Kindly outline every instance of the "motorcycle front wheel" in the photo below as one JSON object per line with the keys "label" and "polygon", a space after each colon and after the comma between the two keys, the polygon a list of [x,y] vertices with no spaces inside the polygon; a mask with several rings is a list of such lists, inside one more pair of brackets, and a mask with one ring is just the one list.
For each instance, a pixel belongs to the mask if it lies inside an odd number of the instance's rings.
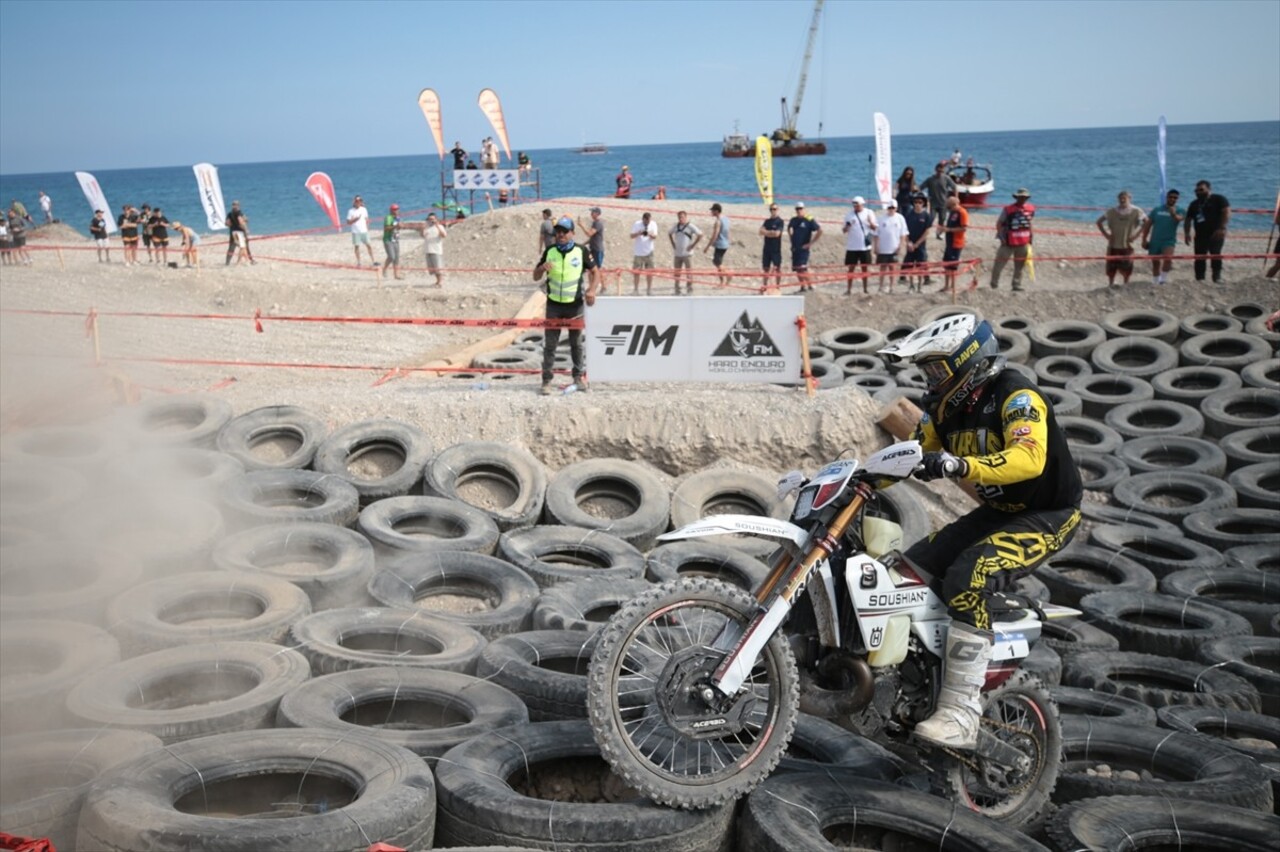
{"label": "motorcycle front wheel", "polygon": [[658,803],[681,808],[705,808],[731,801],[749,792],[768,776],[782,756],[793,732],[798,711],[798,680],[795,659],[781,632],[774,635],[754,661],[739,691],[726,697],[712,686],[712,675],[759,607],[753,598],[743,591],[715,579],[681,579],[657,587],[621,608],[602,629],[589,669],[588,710],[594,736],[606,761],[636,790]]}

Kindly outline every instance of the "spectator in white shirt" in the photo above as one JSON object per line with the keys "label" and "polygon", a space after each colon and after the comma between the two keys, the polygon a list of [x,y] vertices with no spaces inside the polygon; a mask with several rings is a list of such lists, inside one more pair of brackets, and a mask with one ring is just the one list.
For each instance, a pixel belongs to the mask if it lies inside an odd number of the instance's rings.
{"label": "spectator in white shirt", "polygon": [[887,203],[884,218],[878,224],[876,235],[876,259],[881,271],[878,292],[892,292],[893,280],[899,269],[899,256],[905,244],[908,231],[906,220],[897,210],[896,200],[890,199]]}
{"label": "spectator in white shirt", "polygon": [[844,218],[842,230],[846,237],[845,263],[847,271],[846,284],[846,295],[851,294],[856,265],[862,267],[862,284],[864,294],[868,292],[867,280],[871,261],[872,246],[876,234],[877,224],[874,214],[865,207],[865,198],[856,195],[851,201],[853,208]]}
{"label": "spectator in white shirt", "polygon": [[361,196],[355,196],[352,207],[347,214],[347,222],[350,226],[352,236],[353,250],[355,254],[356,267],[361,265],[359,250],[360,246],[364,245],[372,266],[377,267],[378,265],[372,253],[368,230],[368,210],[364,206]]}
{"label": "spectator in white shirt", "polygon": [[643,212],[641,220],[634,223],[631,232],[633,243],[633,292],[638,295],[640,275],[639,269],[647,269],[647,294],[652,295],[654,260],[653,256],[656,238],[658,234],[657,224],[652,221],[650,212]]}

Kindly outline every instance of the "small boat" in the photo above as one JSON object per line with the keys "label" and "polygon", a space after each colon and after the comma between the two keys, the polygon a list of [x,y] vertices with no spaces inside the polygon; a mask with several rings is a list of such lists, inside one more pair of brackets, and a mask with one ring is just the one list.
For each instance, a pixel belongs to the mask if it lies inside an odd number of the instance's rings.
{"label": "small boat", "polygon": [[608,154],[608,147],[602,142],[585,143],[577,149],[575,149],[575,153],[587,155]]}
{"label": "small boat", "polygon": [[743,157],[754,156],[755,147],[753,142],[747,135],[736,132],[723,137],[722,156],[727,157]]}
{"label": "small boat", "polygon": [[986,164],[976,164],[970,161],[962,166],[956,165],[949,168],[948,174],[956,184],[959,200],[963,207],[976,207],[985,206],[989,195],[994,191],[994,183],[992,167]]}
{"label": "small boat", "polygon": [[[781,141],[775,138],[772,142],[771,148],[773,157],[782,157],[826,154],[826,144],[821,141],[806,141],[798,139],[792,139]],[[724,136],[722,147],[722,157],[738,158],[755,157],[755,142],[745,135],[736,133]]]}

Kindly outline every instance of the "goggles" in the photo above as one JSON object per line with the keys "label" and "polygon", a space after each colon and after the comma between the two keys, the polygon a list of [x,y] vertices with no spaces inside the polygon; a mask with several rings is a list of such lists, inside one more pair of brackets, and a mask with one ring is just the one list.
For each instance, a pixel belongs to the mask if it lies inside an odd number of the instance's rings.
{"label": "goggles", "polygon": [[953,371],[946,359],[936,359],[923,362],[917,364],[927,383],[928,387],[933,388],[941,386],[953,376]]}

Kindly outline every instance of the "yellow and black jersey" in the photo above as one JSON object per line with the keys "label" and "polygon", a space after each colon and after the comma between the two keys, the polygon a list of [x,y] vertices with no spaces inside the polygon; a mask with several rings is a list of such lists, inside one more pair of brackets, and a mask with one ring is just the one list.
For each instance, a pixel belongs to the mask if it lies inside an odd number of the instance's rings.
{"label": "yellow and black jersey", "polygon": [[1082,482],[1066,440],[1051,407],[1034,384],[1016,372],[1007,369],[981,387],[967,403],[952,411],[943,422],[933,421],[926,413],[913,434],[926,451],[946,450],[966,460],[970,469],[964,478],[975,484],[977,493],[987,505],[1004,512],[1077,508],[1082,500]]}

